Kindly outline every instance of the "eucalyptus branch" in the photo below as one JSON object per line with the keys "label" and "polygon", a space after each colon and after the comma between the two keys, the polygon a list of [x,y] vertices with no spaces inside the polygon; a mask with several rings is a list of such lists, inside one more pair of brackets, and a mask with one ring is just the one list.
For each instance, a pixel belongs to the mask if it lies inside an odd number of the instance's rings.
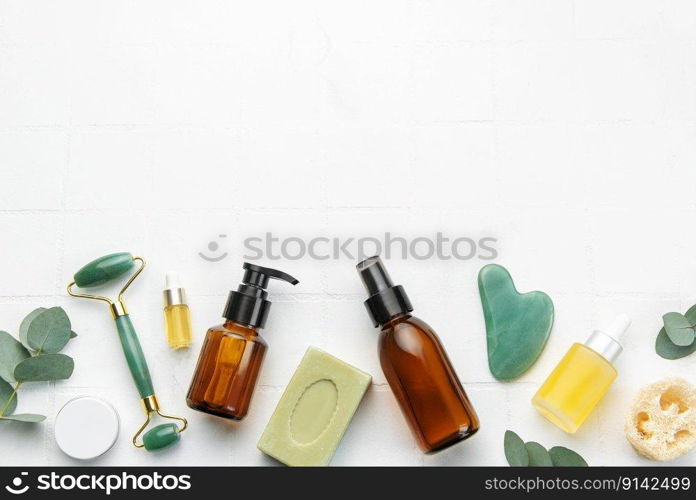
{"label": "eucalyptus branch", "polygon": [[74,368],[74,363],[71,357],[59,353],[71,339],[77,335],[72,332],[70,321],[64,310],[58,306],[52,308],[39,308],[31,312],[22,322],[19,329],[19,341],[8,333],[0,331],[0,420],[7,420],[31,423],[39,422],[45,419],[44,415],[32,414],[14,414],[18,401],[18,391],[25,382],[34,382],[64,380],[71,376]]}

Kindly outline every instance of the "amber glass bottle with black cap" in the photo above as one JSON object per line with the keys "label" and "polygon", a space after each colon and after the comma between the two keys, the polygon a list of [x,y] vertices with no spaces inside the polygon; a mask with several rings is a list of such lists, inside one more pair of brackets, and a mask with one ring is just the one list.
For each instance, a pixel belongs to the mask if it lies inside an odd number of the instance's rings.
{"label": "amber glass bottle with black cap", "polygon": [[295,285],[299,281],[282,271],[244,263],[243,268],[245,270],[242,282],[236,291],[231,291],[223,315],[226,321],[221,325],[210,328],[207,333],[187,396],[188,407],[214,415],[235,420],[242,420],[247,414],[260,369],[268,346],[257,330],[264,328],[272,302],[267,300],[266,288],[270,279],[278,279]]}
{"label": "amber glass bottle with black cap", "polygon": [[413,307],[403,287],[394,285],[379,257],[375,256],[367,259],[357,265],[357,270],[370,297],[364,302],[374,325],[381,328],[379,340],[379,355],[382,369],[420,447],[426,454],[439,451],[471,436],[479,429],[479,420],[436,333],[424,322],[412,316]]}

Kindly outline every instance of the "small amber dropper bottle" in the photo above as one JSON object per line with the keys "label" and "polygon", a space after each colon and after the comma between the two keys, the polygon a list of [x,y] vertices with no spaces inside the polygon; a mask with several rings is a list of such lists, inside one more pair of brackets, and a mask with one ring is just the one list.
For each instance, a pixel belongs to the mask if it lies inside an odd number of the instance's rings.
{"label": "small amber dropper bottle", "polygon": [[166,283],[164,293],[164,306],[165,328],[167,340],[170,347],[174,349],[178,349],[189,346],[192,341],[192,330],[190,312],[187,304],[185,291],[181,285],[178,274],[173,272],[166,273]]}

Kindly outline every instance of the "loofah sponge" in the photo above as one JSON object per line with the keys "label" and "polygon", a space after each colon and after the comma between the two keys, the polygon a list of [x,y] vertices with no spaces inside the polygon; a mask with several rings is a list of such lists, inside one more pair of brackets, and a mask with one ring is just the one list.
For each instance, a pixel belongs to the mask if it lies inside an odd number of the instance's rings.
{"label": "loofah sponge", "polygon": [[638,453],[650,459],[662,461],[672,460],[690,451],[696,444],[696,388],[681,378],[669,378],[651,384],[641,389],[626,415],[625,432],[628,440]]}

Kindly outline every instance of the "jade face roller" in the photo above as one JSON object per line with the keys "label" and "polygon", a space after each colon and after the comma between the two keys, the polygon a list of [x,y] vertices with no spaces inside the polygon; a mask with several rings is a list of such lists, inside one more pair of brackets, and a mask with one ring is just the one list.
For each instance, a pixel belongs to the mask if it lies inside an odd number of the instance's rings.
{"label": "jade face roller", "polygon": [[[139,257],[133,257],[130,253],[122,252],[107,255],[90,262],[75,273],[74,279],[66,289],[71,296],[103,301],[108,304],[116,324],[120,340],[127,363],[141,398],[142,405],[146,414],[146,420],[132,438],[133,445],[151,451],[166,447],[178,441],[181,433],[188,428],[186,418],[167,415],[162,413],[155,393],[147,364],[136,333],[123,300],[124,293],[145,267],[145,261]],[[74,292],[72,287],[85,288],[97,287],[126,274],[135,267],[139,263],[137,271],[130,277],[121,290],[116,301],[100,296]],[[165,419],[177,420],[181,423],[180,427],[173,423],[159,424],[144,434],[141,443],[138,439],[150,422],[154,413]]]}

